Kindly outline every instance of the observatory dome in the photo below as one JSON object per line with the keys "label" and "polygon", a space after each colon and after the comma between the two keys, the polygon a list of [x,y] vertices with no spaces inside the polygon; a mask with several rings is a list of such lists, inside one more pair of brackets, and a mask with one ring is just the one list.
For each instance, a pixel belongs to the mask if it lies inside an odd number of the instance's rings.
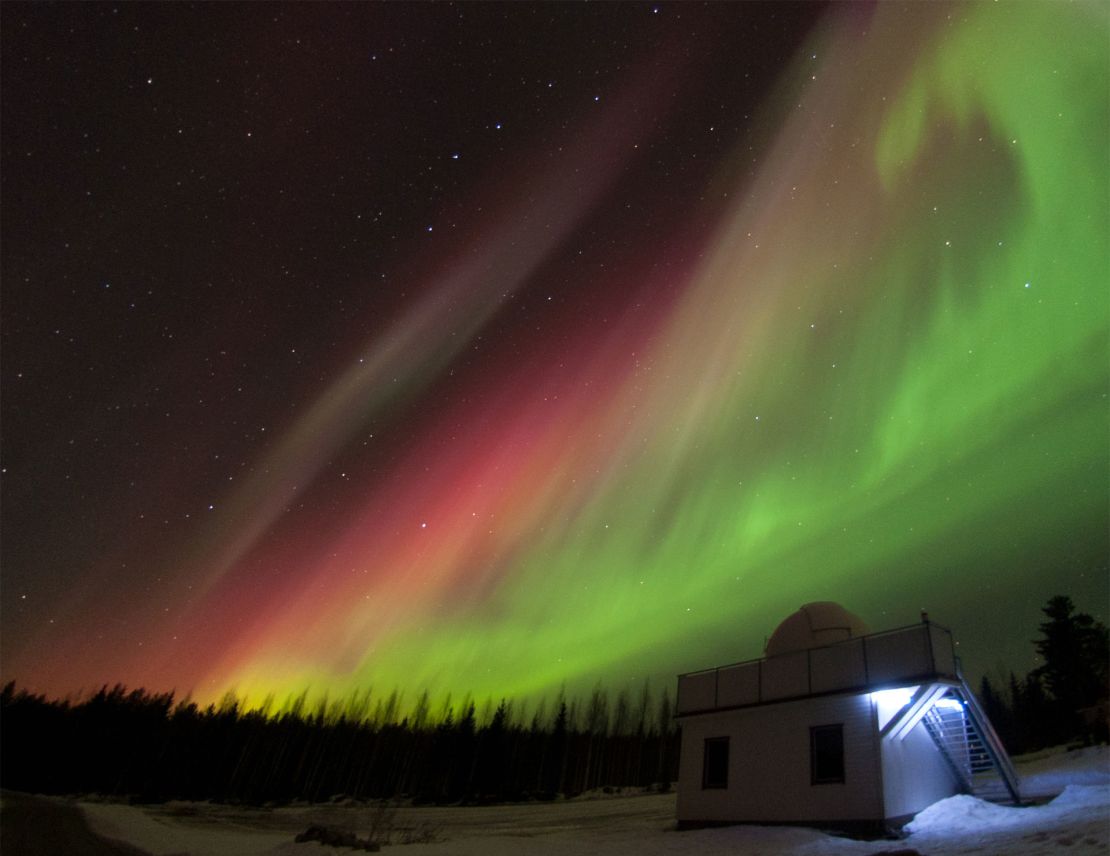
{"label": "observatory dome", "polygon": [[870,633],[869,629],[862,619],[835,602],[824,601],[806,604],[782,621],[768,640],[764,654],[769,657],[833,644]]}

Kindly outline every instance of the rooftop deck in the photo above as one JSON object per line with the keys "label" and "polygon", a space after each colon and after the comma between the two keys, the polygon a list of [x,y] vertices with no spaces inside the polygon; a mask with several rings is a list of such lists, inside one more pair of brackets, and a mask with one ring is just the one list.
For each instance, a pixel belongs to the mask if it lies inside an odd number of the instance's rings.
{"label": "rooftop deck", "polygon": [[807,649],[680,675],[678,682],[677,712],[679,716],[750,706],[839,692],[868,691],[938,679],[960,680],[950,631],[942,626],[926,621],[916,625],[854,638],[827,646]]}

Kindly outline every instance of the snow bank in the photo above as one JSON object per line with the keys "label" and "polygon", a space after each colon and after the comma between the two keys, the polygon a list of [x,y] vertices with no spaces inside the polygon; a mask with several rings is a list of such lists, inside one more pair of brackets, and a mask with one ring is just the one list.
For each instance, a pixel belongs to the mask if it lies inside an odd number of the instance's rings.
{"label": "snow bank", "polygon": [[1027,856],[1057,853],[1065,846],[1069,853],[1105,854],[1110,851],[1110,784],[1085,785],[1069,784],[1057,798],[1042,806],[1017,807],[994,805],[966,795],[959,795],[937,802],[921,812],[904,829],[910,834],[907,843],[919,851],[934,854],[981,852],[1023,854]]}
{"label": "snow bank", "polygon": [[1046,821],[1058,820],[1069,814],[1105,811],[1110,804],[1110,785],[1068,785],[1060,796],[1045,806],[1015,807],[992,804],[967,795],[957,795],[935,803],[921,812],[904,828],[910,834],[958,834],[994,832],[1033,825],[1044,825]]}
{"label": "snow bank", "polygon": [[1014,809],[988,803],[969,795],[957,795],[935,803],[916,815],[915,819],[905,826],[905,831],[911,834],[921,833],[928,834],[943,831],[950,833],[958,833],[1011,825],[1016,822]]}

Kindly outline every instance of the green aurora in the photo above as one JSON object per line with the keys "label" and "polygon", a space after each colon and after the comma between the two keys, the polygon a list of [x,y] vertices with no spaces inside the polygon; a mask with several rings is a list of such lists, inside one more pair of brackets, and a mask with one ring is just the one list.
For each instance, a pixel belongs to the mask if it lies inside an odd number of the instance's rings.
{"label": "green aurora", "polygon": [[[835,6],[785,70],[777,90],[755,118],[764,144],[754,165],[746,149],[721,165],[707,195],[729,198],[695,266],[678,275],[678,296],[644,323],[566,342],[579,370],[497,379],[455,447],[430,442],[412,454],[422,462],[366,487],[365,507],[326,536],[305,534],[304,573],[279,608],[253,614],[248,628],[221,648],[195,695],[215,698],[229,687],[251,701],[310,690],[334,695],[372,688],[498,698],[584,692],[598,682],[617,689],[643,682],[670,687],[676,673],[757,657],[777,622],[806,601],[838,600],[878,630],[915,622],[921,609],[955,631],[968,672],[1030,667],[1037,609],[1051,594],[1070,593],[1084,610],[1107,602],[1110,547],[1110,174],[1110,7],[1104,4],[1016,3]],[[257,470],[272,473],[336,451],[313,443],[345,432],[311,422]],[[446,373],[434,327],[391,332],[413,364]],[[333,389],[326,419],[368,425],[367,404],[337,404]],[[227,553],[227,532],[202,545],[212,556]],[[342,401],[356,401],[363,381],[346,379]],[[173,662],[170,642],[147,648]],[[226,597],[217,579],[202,597]]]}
{"label": "green aurora", "polygon": [[[433,687],[495,695],[528,695],[603,681],[615,684],[757,656],[764,636],[800,602],[829,598],[844,602],[879,628],[914,621],[920,607],[953,624],[974,667],[1027,657],[1020,644],[995,645],[989,611],[1026,601],[1025,616],[1058,585],[1086,595],[1105,593],[1108,449],[1107,60],[1106,7],[1015,4],[956,7],[881,7],[865,38],[840,19],[831,21],[805,52],[825,58],[807,87],[797,82],[812,66],[799,59],[782,90],[798,104],[767,108],[781,125],[757,176],[740,194],[678,305],[629,377],[562,440],[561,464],[589,481],[582,491],[556,475],[534,483],[544,510],[483,596],[418,609],[338,683]],[[249,659],[232,681],[247,692],[302,685],[335,686],[339,675],[327,669],[257,671]]]}

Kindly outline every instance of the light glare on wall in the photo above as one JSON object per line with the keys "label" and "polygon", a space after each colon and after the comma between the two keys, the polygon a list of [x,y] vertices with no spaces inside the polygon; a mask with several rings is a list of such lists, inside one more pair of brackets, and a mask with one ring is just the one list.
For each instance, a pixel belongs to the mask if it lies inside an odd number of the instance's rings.
{"label": "light glare on wall", "polygon": [[910,702],[918,688],[917,686],[909,686],[875,691],[870,693],[871,699],[884,708],[900,709]]}
{"label": "light glare on wall", "polygon": [[914,685],[913,686],[893,688],[875,691],[870,693],[870,698],[875,706],[879,729],[885,728],[892,718],[910,702],[920,687]]}

